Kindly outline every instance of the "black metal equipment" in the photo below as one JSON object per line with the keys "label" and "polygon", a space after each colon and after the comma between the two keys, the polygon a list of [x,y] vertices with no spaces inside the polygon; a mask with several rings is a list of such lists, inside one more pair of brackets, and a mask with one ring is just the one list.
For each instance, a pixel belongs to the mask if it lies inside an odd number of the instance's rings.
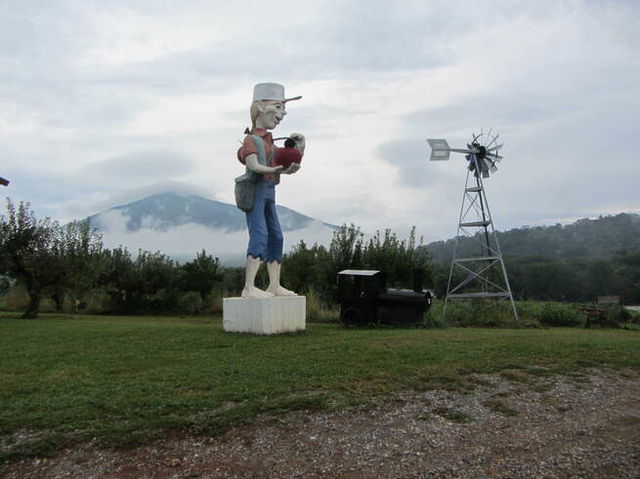
{"label": "black metal equipment", "polygon": [[337,279],[338,289],[338,298],[341,304],[340,320],[346,326],[362,326],[370,324],[383,324],[400,325],[407,324],[420,325],[424,324],[424,314],[430,306],[432,301],[432,293],[422,290],[422,270],[414,270],[414,279],[413,290],[401,289],[391,289],[386,287],[386,273],[375,270],[345,270],[338,273]]}

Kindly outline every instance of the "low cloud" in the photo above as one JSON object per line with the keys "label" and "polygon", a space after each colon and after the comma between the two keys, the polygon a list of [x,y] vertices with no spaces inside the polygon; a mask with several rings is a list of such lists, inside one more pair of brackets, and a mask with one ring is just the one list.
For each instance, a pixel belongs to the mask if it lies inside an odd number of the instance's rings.
{"label": "low cloud", "polygon": [[[192,258],[203,249],[213,256],[220,258],[221,263],[232,266],[238,266],[244,263],[248,238],[248,231],[229,232],[225,230],[218,230],[192,223],[182,225],[163,231],[144,227],[134,232],[128,232],[127,227],[128,217],[115,209],[100,216],[100,224],[105,230],[103,234],[103,242],[106,248],[114,248],[120,246],[126,246],[129,251],[135,252],[140,249],[148,251],[160,251],[174,258],[182,260],[188,260]],[[328,245],[333,237],[333,229],[315,220],[306,228],[285,232],[285,251],[289,250],[303,240],[309,246],[316,244]]]}

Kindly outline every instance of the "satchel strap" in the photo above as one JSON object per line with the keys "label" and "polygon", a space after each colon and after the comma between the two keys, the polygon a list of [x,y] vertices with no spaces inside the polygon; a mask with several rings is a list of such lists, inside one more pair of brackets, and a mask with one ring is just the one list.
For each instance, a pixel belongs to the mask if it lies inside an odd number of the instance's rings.
{"label": "satchel strap", "polygon": [[[269,166],[273,164],[274,153],[275,149],[273,148],[270,156],[268,161],[266,157],[266,152],[263,138],[257,135],[250,135],[253,140],[257,150],[258,163],[264,166]],[[268,174],[266,177],[272,179],[277,185],[280,181],[280,174]],[[247,166],[247,172],[251,171]]]}
{"label": "satchel strap", "polygon": [[264,145],[264,141],[261,136],[255,135],[250,135],[252,138],[258,152],[258,163],[264,166],[269,166],[273,157],[273,150],[268,162],[266,156],[266,151]]}

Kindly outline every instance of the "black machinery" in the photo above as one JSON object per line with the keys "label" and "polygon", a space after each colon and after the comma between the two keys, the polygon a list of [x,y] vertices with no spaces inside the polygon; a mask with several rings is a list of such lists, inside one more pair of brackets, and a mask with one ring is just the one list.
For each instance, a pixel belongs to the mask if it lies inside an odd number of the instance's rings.
{"label": "black machinery", "polygon": [[372,270],[343,270],[337,275],[338,297],[341,304],[340,319],[345,326],[363,326],[369,324],[412,325],[424,325],[424,314],[430,306],[433,297],[430,292],[422,290],[422,270],[414,270],[414,279],[413,290],[401,289],[391,289],[386,287],[386,274],[380,271]]}

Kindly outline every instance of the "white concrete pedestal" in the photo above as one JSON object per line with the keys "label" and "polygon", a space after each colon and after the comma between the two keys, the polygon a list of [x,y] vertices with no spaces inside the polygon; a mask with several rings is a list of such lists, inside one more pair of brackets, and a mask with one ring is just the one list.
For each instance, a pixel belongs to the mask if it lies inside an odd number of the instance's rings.
{"label": "white concrete pedestal", "polygon": [[282,297],[260,298],[249,298],[235,297],[223,299],[223,330],[229,332],[244,332],[256,334],[273,334],[305,330],[306,308],[306,296],[284,296]]}

